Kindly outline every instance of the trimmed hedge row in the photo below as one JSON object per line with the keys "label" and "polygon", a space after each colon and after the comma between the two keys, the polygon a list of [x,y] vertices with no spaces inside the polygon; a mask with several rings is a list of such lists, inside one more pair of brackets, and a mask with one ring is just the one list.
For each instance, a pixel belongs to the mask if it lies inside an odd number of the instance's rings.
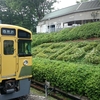
{"label": "trimmed hedge row", "polygon": [[73,42],[69,41],[71,42],[62,43],[64,42],[54,43],[45,43],[37,46],[33,48],[32,55],[33,53],[33,57],[47,58],[53,60],[59,60],[66,61],[77,62],[81,61],[79,62],[89,63],[96,64],[100,64],[100,40],[96,41],[97,40],[93,41],[82,41],[76,42],[78,41],[74,42],[76,41]]}
{"label": "trimmed hedge row", "polygon": [[100,37],[100,22],[93,22],[95,23],[90,23],[82,25],[77,27],[71,28],[67,28],[60,31],[56,33],[52,33],[48,34],[45,33],[44,35],[44,33],[33,35],[32,47],[33,46],[39,45],[43,43],[56,42],[66,41],[71,40],[82,39],[95,38]]}
{"label": "trimmed hedge row", "polygon": [[51,82],[51,85],[60,89],[66,92],[70,92],[71,93],[80,95],[85,96],[89,98],[89,100],[99,100],[100,90],[100,65],[90,65],[77,63],[73,63],[61,61],[57,61],[45,59],[35,58],[33,60],[33,67],[32,65],[33,73],[32,71],[33,75],[33,79],[38,80],[36,81],[44,82],[45,79]]}

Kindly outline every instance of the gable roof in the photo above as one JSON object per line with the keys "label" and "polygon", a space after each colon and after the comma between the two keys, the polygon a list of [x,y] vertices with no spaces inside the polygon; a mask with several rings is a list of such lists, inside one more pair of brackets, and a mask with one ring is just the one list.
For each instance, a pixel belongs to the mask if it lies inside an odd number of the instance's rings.
{"label": "gable roof", "polygon": [[45,20],[54,18],[58,17],[69,14],[83,11],[87,11],[91,10],[100,9],[100,1],[98,0],[93,0],[95,1],[90,1],[76,4],[72,6],[67,7],[62,9],[57,10],[46,15],[44,17],[42,20],[42,21]]}

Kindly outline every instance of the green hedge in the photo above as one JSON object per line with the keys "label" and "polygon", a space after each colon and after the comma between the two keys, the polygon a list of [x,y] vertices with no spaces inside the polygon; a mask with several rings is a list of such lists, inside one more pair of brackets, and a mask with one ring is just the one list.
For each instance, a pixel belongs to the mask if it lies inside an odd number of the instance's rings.
{"label": "green hedge", "polygon": [[56,33],[44,33],[46,34],[42,33],[34,35],[33,36],[32,46],[34,46],[39,45],[43,43],[58,42],[72,40],[80,39],[95,38],[100,37],[100,22],[93,22],[95,23],[90,23],[79,26],[72,28],[67,28],[60,31]]}
{"label": "green hedge", "polygon": [[100,64],[100,40],[96,40],[94,41],[78,41],[80,42],[76,41],[73,42],[69,41],[71,42],[66,42],[62,43],[64,42],[54,43],[45,43],[37,46],[32,49],[33,58],[34,57],[47,58],[53,60],[60,60],[64,61],[79,62],[89,63],[96,64]]}
{"label": "green hedge", "polygon": [[[89,100],[99,100],[100,90],[100,40],[96,41],[75,41],[73,42],[68,40],[84,39],[93,38],[99,38],[100,36],[100,22],[96,22],[94,23],[90,23],[77,27],[73,28],[69,28],[59,31],[61,32],[56,33],[44,34],[45,33],[33,35],[32,47],[33,47],[32,51],[33,55],[33,67],[32,65],[33,71],[33,78],[38,81],[42,82],[46,79],[51,82],[51,85],[57,87],[66,92],[71,92],[71,93],[80,95],[85,96],[89,98]],[[61,61],[54,61],[56,60],[63,60]],[[67,41],[65,42],[62,41]],[[39,58],[36,57],[41,57]]]}
{"label": "green hedge", "polygon": [[45,79],[49,81],[50,81],[51,85],[60,89],[66,92],[66,93],[69,92],[71,93],[80,95],[85,96],[89,98],[89,100],[99,100],[100,90],[100,65],[89,65],[81,63],[82,64],[78,63],[73,63],[61,61],[57,61],[45,59],[35,58],[33,60],[33,67],[32,65],[33,71],[33,79],[38,80],[36,81],[44,82]]}

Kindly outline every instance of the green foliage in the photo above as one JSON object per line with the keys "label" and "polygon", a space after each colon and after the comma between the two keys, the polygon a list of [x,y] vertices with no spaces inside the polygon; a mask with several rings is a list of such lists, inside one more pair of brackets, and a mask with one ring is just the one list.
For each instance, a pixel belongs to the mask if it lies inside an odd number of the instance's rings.
{"label": "green foliage", "polygon": [[[99,28],[100,26],[100,22],[95,22],[97,23],[90,23],[83,25],[79,27],[72,28],[61,30],[61,31],[57,33],[45,34],[39,34],[33,35],[32,48],[34,60],[33,58],[33,67],[32,65],[33,71],[33,78],[38,81],[43,82],[44,82],[45,79],[51,82],[51,85],[60,89],[66,92],[69,92],[74,94],[88,97],[89,100],[98,100],[100,96],[100,71],[100,32]],[[92,38],[98,38],[98,40],[93,40]],[[92,39],[86,40],[88,38],[90,38]]]}
{"label": "green foliage", "polygon": [[85,46],[84,49],[86,52],[90,50],[91,50],[98,45],[98,42],[91,42]]}
{"label": "green foliage", "polygon": [[38,57],[47,58],[49,56],[47,55],[42,52],[39,53],[35,56]]}
{"label": "green foliage", "polygon": [[67,41],[66,40],[67,35],[66,37],[67,33],[72,29],[64,29],[66,30],[62,30],[58,33],[49,33],[51,34],[46,33],[42,33],[34,35],[33,34],[33,38],[32,45],[33,47],[39,45],[43,43],[57,42],[63,41]]}
{"label": "green foliage", "polygon": [[[84,49],[77,48],[73,50],[72,54],[69,54],[68,56],[68,54],[64,56],[63,60],[64,58],[64,61],[75,61],[79,59],[81,59],[81,56],[82,58],[84,54],[85,56],[85,52]],[[71,51],[72,51],[72,50],[71,49]]]}
{"label": "green foliage", "polygon": [[[37,31],[36,30],[37,23],[43,18],[45,14],[49,13],[52,9],[55,9],[51,6],[58,1],[54,0],[0,0],[0,20],[2,20],[2,23],[7,24],[12,24],[21,26],[26,28],[32,31],[33,32]],[[7,10],[4,10],[5,9]]]}
{"label": "green foliage", "polygon": [[91,63],[96,64],[100,64],[100,51],[99,51],[95,48],[90,51],[92,52],[90,52],[85,56],[85,60]]}
{"label": "green foliage", "polygon": [[71,28],[67,28],[62,30],[57,33],[55,33],[45,34],[47,33],[43,34],[44,33],[41,34],[33,35],[33,39],[32,46],[34,46],[39,45],[43,43],[54,42],[59,42],[71,40],[82,39],[95,38],[100,37],[100,28],[99,30],[100,26],[100,22],[93,22],[95,23],[90,23],[82,25],[77,27]]}
{"label": "green foliage", "polygon": [[33,57],[38,57],[36,56],[43,58],[45,57],[50,59],[53,60],[53,59],[56,60],[69,61],[74,62],[78,61],[88,63],[96,64],[100,64],[100,52],[99,54],[100,48],[100,40],[96,41],[81,41],[77,42],[79,41],[74,42],[76,41],[72,42],[72,41],[64,43],[63,42],[55,43],[44,43],[33,48]]}
{"label": "green foliage", "polygon": [[74,94],[83,95],[81,96],[86,96],[91,100],[98,100],[100,91],[100,65],[95,65],[95,68],[94,65],[89,65],[82,63],[78,64],[80,63],[75,63],[60,61],[51,60],[47,59],[35,58],[33,60],[33,67],[32,65],[33,73],[33,79],[38,80],[36,81],[44,82],[45,78],[48,81],[50,81],[51,86],[57,87],[66,92],[70,92]]}

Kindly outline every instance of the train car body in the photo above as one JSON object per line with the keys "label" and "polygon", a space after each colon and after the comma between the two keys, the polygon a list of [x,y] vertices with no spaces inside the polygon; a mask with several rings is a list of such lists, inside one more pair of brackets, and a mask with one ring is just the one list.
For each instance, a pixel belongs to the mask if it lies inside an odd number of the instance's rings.
{"label": "train car body", "polygon": [[31,70],[32,63],[31,46],[32,35],[31,31],[28,30],[24,28],[17,26],[12,25],[0,24],[0,100],[7,100],[15,98],[29,94],[30,88],[30,78],[32,77]]}

